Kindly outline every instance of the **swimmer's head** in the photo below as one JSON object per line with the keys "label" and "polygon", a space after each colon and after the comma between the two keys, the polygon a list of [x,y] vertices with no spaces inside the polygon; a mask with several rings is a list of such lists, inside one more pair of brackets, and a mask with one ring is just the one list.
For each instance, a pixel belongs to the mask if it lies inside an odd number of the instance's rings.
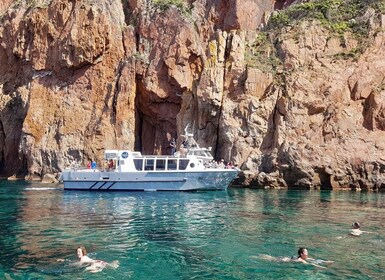
{"label": "swimmer's head", "polygon": [[358,222],[354,222],[352,225],[352,228],[355,229],[359,229],[360,228],[360,224]]}
{"label": "swimmer's head", "polygon": [[77,248],[77,257],[80,259],[87,254],[87,252],[84,246],[81,246]]}
{"label": "swimmer's head", "polygon": [[298,258],[307,259],[308,255],[308,252],[306,248],[301,247],[301,248],[298,249]]}

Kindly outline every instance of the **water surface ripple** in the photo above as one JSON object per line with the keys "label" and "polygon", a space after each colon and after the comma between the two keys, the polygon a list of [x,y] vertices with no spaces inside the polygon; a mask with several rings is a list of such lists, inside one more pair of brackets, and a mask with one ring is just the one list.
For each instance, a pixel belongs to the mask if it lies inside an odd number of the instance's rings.
{"label": "water surface ripple", "polygon": [[[226,192],[115,192],[111,193],[64,191],[56,185],[45,185],[0,181],[0,279],[207,279],[383,279],[385,271],[385,195],[380,193],[298,191],[278,190],[239,190],[231,189]],[[260,253],[275,256],[293,256],[300,246],[306,246],[313,257],[336,261],[325,269],[294,263],[271,262],[260,258]],[[106,269],[94,275],[72,265],[76,259],[75,252],[78,245],[86,245],[90,257],[109,261],[118,260],[121,266],[116,269]],[[347,237],[352,221],[360,221],[365,230],[373,232],[357,238]],[[64,258],[66,262],[57,262]]]}

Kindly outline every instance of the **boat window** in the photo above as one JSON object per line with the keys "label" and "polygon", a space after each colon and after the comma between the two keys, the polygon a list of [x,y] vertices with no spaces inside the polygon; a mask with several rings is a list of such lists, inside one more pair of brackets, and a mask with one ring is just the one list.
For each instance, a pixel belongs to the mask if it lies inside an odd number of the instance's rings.
{"label": "boat window", "polygon": [[105,152],[105,158],[106,160],[111,159],[116,159],[117,157],[117,153],[115,152]]}
{"label": "boat window", "polygon": [[165,170],[165,166],[166,160],[164,159],[157,159],[156,162],[156,170]]}
{"label": "boat window", "polygon": [[143,163],[143,159],[134,159],[134,164],[137,171],[141,171],[142,169]]}
{"label": "boat window", "polygon": [[168,159],[167,165],[167,169],[170,170],[176,170],[177,168],[176,160],[174,159]]}
{"label": "boat window", "polygon": [[194,163],[190,163],[190,167],[193,168],[195,167],[195,164]]}
{"label": "boat window", "polygon": [[179,164],[179,170],[184,170],[186,169],[189,162],[189,160],[187,159],[180,159]]}
{"label": "boat window", "polygon": [[154,159],[146,159],[145,162],[145,170],[154,170]]}

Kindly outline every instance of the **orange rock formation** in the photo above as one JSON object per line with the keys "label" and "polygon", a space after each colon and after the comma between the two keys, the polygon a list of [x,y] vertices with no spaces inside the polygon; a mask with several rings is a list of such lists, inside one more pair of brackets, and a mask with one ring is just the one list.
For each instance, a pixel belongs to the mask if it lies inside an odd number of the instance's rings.
{"label": "orange rock formation", "polygon": [[[169,140],[182,134],[186,125],[190,124],[200,145],[213,147],[215,157],[236,163],[244,171],[237,184],[255,187],[279,187],[385,189],[385,32],[385,16],[368,10],[366,21],[371,23],[370,44],[357,59],[338,58],[340,54],[354,51],[360,43],[347,32],[342,38],[312,19],[295,26],[288,26],[267,38],[274,46],[282,67],[275,71],[266,71],[260,63],[250,64],[247,59],[250,49],[274,10],[288,7],[294,1],[246,0],[204,0],[174,1],[180,4],[167,6],[168,1],[137,0],[113,1],[24,0],[16,2],[4,0],[0,6],[0,171],[3,176],[15,175],[33,180],[48,180],[74,161],[85,164],[93,158],[102,164],[104,149],[135,149],[147,154],[169,152]],[[265,59],[274,56],[266,48]]]}

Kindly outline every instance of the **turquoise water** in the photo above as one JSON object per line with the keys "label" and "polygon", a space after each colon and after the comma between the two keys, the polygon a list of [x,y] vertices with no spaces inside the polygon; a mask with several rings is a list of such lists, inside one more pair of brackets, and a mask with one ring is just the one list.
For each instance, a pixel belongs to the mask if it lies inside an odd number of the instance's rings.
{"label": "turquoise water", "polygon": [[[2,181],[0,185],[0,279],[383,279],[385,271],[385,195],[380,193],[299,191],[273,190],[244,190],[232,189],[222,192],[197,192],[193,193],[167,192],[117,192],[109,193],[64,191],[56,185],[44,185]],[[92,274],[70,264],[76,260],[76,249],[78,245],[85,245],[91,258],[101,259],[110,262],[116,260],[120,261],[120,267]],[[301,245],[307,247],[311,257],[336,261],[323,270],[306,264],[274,262],[259,258],[260,253],[275,256],[293,256]],[[357,238],[346,236],[353,221],[361,221],[364,230],[374,232]],[[57,259],[68,259],[59,263]]]}

